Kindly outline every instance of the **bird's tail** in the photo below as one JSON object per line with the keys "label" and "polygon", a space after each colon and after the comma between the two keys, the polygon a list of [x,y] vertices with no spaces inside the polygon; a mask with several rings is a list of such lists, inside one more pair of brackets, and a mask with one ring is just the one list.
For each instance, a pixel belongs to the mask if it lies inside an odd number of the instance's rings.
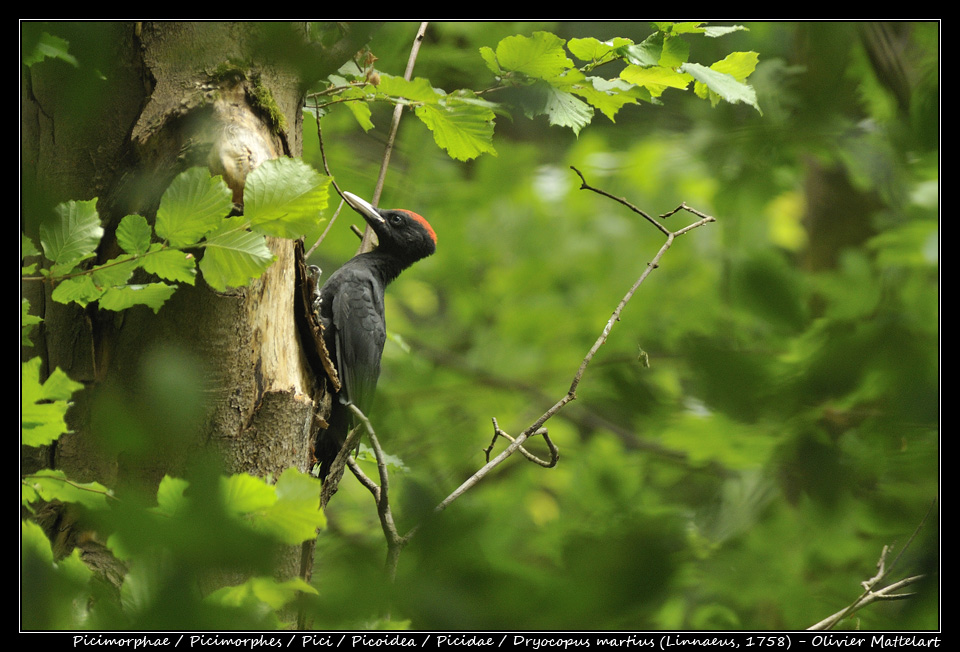
{"label": "bird's tail", "polygon": [[351,419],[349,411],[336,403],[330,415],[328,429],[319,432],[314,448],[314,454],[319,464],[318,477],[324,482],[330,472],[333,463],[344,443],[349,429]]}

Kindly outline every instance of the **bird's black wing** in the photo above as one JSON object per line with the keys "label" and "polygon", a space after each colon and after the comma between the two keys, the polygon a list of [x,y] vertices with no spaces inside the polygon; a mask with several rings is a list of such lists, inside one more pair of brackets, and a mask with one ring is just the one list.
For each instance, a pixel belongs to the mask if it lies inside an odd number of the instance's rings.
{"label": "bird's black wing", "polygon": [[342,385],[340,396],[341,403],[354,403],[365,415],[370,407],[380,372],[380,362],[386,336],[384,316],[383,293],[374,280],[372,275],[357,273],[347,282],[341,283],[333,299],[332,312],[332,323],[335,330],[337,369]]}

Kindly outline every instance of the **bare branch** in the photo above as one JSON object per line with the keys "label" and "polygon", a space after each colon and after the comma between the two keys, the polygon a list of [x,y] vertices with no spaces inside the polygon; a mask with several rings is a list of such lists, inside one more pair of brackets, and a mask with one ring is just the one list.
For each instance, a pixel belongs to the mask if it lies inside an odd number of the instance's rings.
{"label": "bare branch", "polygon": [[380,489],[376,482],[364,473],[355,459],[351,457],[347,461],[347,466],[364,487],[366,487],[372,494],[376,502],[379,502],[380,498]]}
{"label": "bare branch", "polygon": [[[618,438],[627,449],[643,451],[656,456],[670,463],[684,465],[689,471],[725,477],[736,477],[736,473],[715,460],[705,463],[692,464],[687,451],[668,447],[657,441],[643,437],[627,426],[616,422],[592,409],[589,404],[569,404],[558,416],[582,428],[607,430]],[[538,386],[519,380],[502,376],[495,372],[467,361],[452,351],[434,348],[427,342],[413,338],[405,338],[408,344],[433,363],[467,377],[473,382],[504,391],[523,394],[536,404],[549,404],[553,399]]]}
{"label": "bare branch", "polygon": [[921,575],[913,575],[892,583],[879,589],[875,589],[895,567],[905,550],[907,550],[923,527],[932,510],[935,503],[932,503],[926,514],[892,562],[888,566],[887,559],[892,547],[884,544],[877,562],[877,573],[869,579],[860,583],[864,590],[853,602],[834,614],[809,627],[808,630],[831,630],[835,625],[862,608],[876,601],[905,599],[914,595],[914,593],[897,593],[903,588],[920,581],[925,576]]}
{"label": "bare branch", "polygon": [[811,630],[830,630],[837,624],[854,613],[874,602],[884,600],[904,599],[913,596],[913,593],[900,594],[895,592],[905,587],[920,581],[925,576],[918,575],[908,577],[876,591],[869,589],[865,591],[852,604],[806,629]]}
{"label": "bare branch", "polygon": [[[602,331],[579,365],[567,393],[538,419],[515,438],[501,430],[495,418],[493,419],[494,433],[491,443],[485,451],[487,462],[435,507],[434,512],[439,513],[476,484],[494,468],[518,450],[529,460],[547,468],[555,466],[559,459],[559,450],[550,439],[544,423],[557,413],[568,403],[576,398],[576,391],[586,369],[599,349],[607,340],[623,309],[652,271],[658,267],[661,259],[677,237],[716,219],[710,216],[689,208],[682,204],[662,217],[670,216],[683,209],[697,216],[699,220],[676,231],[670,231],[641,210],[626,201],[589,186],[580,172],[574,169],[583,182],[581,187],[615,199],[657,226],[668,238],[615,308]],[[351,405],[351,409],[367,431],[378,465],[379,485],[363,473],[355,461],[350,460],[346,462],[356,477],[373,495],[377,506],[382,528],[388,544],[387,566],[392,578],[395,574],[399,554],[417,530],[416,526],[403,536],[398,534],[389,504],[389,479],[383,453],[369,419],[355,406]],[[538,435],[543,436],[550,452],[550,460],[543,460],[522,447],[528,438]],[[490,456],[497,438],[502,436],[511,442],[502,452],[491,460]],[[418,43],[422,36],[424,23],[418,36]]]}
{"label": "bare branch", "polygon": [[[489,457],[491,448],[487,449],[487,463],[463,483],[434,509],[438,512],[442,510],[477,483],[492,469],[515,452],[522,449],[523,443],[530,437],[539,433],[545,422],[555,415],[567,404],[576,398],[576,391],[586,369],[599,349],[606,341],[615,323],[619,321],[621,312],[652,271],[657,268],[662,257],[672,245],[675,238],[707,223],[717,221],[713,217],[689,208],[683,203],[665,216],[672,215],[681,210],[685,210],[697,216],[699,220],[676,231],[671,231],[655,220],[646,213],[623,199],[615,197],[607,192],[589,186],[580,170],[572,168],[581,178],[581,188],[592,191],[615,200],[642,216],[654,225],[667,236],[666,241],[640,276],[623,297],[608,320],[603,330],[580,364],[567,393],[515,439],[507,437],[511,442],[507,448],[491,461]],[[503,434],[495,423],[495,439],[498,434]]]}
{"label": "bare branch", "polygon": [[308,258],[313,253],[326,237],[342,209],[345,201],[342,198],[340,204],[334,214],[330,219],[327,226],[314,244],[306,252],[304,258]]}
{"label": "bare branch", "polygon": [[[575,166],[570,166],[573,171],[581,178],[581,189],[591,191],[615,200],[646,219],[665,235],[669,235],[670,231],[666,227],[655,220],[645,212],[629,202],[624,198],[615,196],[603,190],[592,187],[587,183],[583,174]],[[680,208],[661,216],[662,218],[677,212]]]}
{"label": "bare branch", "polygon": [[379,481],[379,486],[362,471],[354,459],[348,459],[347,465],[361,483],[370,491],[374,498],[383,533],[386,539],[388,548],[386,564],[391,580],[395,577],[396,569],[400,553],[408,542],[412,532],[404,537],[400,535],[395,524],[389,502],[389,476],[385,459],[382,448],[370,421],[362,411],[354,404],[349,404],[350,409],[366,431],[377,462]]}
{"label": "bare branch", "polygon": [[[546,428],[541,428],[532,435],[542,435],[550,451],[551,455],[550,461],[545,461],[531,453],[521,446],[518,450],[529,460],[537,464],[546,468],[551,468],[556,465],[559,459],[559,450],[549,437],[548,432]],[[515,439],[500,429],[496,418],[493,418],[494,434],[490,444],[484,451],[487,462],[489,462],[491,453],[495,445],[497,437],[504,437],[512,442]]]}
{"label": "bare branch", "polygon": [[[392,122],[378,178],[371,202],[374,206],[378,206],[396,137],[400,120],[402,115],[403,105],[398,103],[394,109]],[[429,22],[421,22],[411,49],[404,75],[404,79],[408,81],[411,79],[415,62]],[[372,250],[374,234],[369,224],[365,229],[360,249],[361,252]]]}

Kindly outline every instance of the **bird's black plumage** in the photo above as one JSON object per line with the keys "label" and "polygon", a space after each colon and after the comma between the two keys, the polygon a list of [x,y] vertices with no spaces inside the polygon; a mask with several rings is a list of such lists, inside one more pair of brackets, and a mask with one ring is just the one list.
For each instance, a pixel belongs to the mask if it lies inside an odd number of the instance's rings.
{"label": "bird's black plumage", "polygon": [[320,464],[319,478],[326,478],[352,424],[352,414],[347,406],[353,403],[367,416],[380,374],[380,362],[386,336],[384,308],[385,287],[413,263],[434,253],[436,246],[436,235],[424,218],[407,210],[380,210],[353,194],[344,192],[344,198],[367,222],[376,234],[380,245],[373,251],[357,255],[346,263],[329,278],[320,290],[319,315],[324,334],[324,342],[336,367],[342,388],[333,403],[328,428],[320,433],[314,447],[315,455]]}

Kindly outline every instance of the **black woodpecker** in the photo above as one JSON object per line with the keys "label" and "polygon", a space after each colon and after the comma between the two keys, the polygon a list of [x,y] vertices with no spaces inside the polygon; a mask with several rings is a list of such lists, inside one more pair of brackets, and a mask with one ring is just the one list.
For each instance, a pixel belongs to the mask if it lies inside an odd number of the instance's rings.
{"label": "black woodpecker", "polygon": [[313,451],[320,465],[318,477],[325,480],[353,422],[353,415],[347,406],[354,403],[366,416],[377,385],[386,333],[384,306],[385,287],[410,265],[434,253],[436,248],[436,234],[427,221],[418,214],[405,210],[381,210],[349,192],[343,192],[344,200],[366,220],[377,236],[379,244],[375,250],[355,256],[334,273],[320,289],[318,309],[326,347],[336,368],[341,385],[338,396],[334,398],[328,428],[319,434]]}

